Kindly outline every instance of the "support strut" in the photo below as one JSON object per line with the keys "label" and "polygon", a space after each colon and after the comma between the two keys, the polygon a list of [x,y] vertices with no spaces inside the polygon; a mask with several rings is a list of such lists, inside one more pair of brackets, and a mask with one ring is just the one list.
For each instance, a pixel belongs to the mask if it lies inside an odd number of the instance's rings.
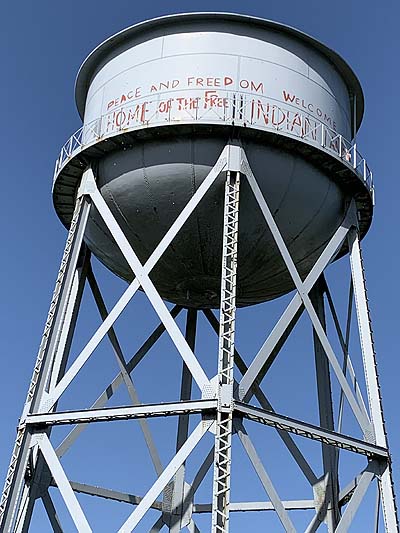
{"label": "support strut", "polygon": [[223,239],[221,289],[220,320],[217,387],[218,406],[217,411],[217,421],[215,441],[214,477],[212,524],[212,533],[229,533],[229,513],[231,470],[231,446],[233,422],[233,390],[234,346],[236,302],[237,253],[238,245],[239,202],[240,172],[228,171],[226,176]]}

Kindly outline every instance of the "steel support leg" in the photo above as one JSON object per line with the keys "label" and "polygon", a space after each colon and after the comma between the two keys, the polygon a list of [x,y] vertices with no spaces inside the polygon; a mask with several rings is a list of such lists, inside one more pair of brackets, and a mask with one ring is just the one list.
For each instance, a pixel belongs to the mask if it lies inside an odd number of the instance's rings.
{"label": "steel support leg", "polygon": [[[79,262],[73,278],[70,294],[66,304],[62,326],[59,331],[59,335],[49,379],[48,389],[51,390],[63,375],[69,358],[70,350],[88,271],[90,267],[90,253],[85,246],[82,246]],[[32,449],[31,456],[31,464],[30,468],[31,472],[29,489],[23,494],[20,505],[21,513],[19,519],[19,524],[16,533],[26,533],[29,529],[31,519],[35,501],[46,493],[50,478],[47,467],[40,452],[36,453]],[[24,505],[24,497],[29,501],[28,505]],[[50,430],[49,428],[46,435],[50,436]]]}
{"label": "steel support leg", "polygon": [[[277,429],[277,432],[308,481],[313,486],[317,481],[317,477],[311,467],[290,435],[285,431]],[[263,409],[273,412],[275,412],[271,404],[262,390],[258,382],[255,382],[251,390]],[[234,360],[235,364],[242,376],[247,372],[248,368],[238,351],[235,347]],[[218,322],[211,310],[203,310],[204,314],[214,330],[218,335]]]}
{"label": "steel support leg", "polygon": [[15,514],[24,482],[26,470],[31,444],[31,435],[27,430],[24,422],[27,414],[38,412],[47,393],[50,373],[53,364],[63,325],[83,239],[85,229],[89,213],[90,203],[80,195],[77,200],[52,299],[45,327],[25,405],[18,429],[15,443],[0,503],[0,532],[6,532],[13,531]]}
{"label": "steel support leg", "polygon": [[[113,327],[111,327],[107,335],[111,344],[126,387],[132,403],[132,405],[140,405],[139,397],[129,372],[124,355]],[[159,455],[146,420],[139,421],[146,444],[154,467],[157,475],[160,475],[163,469]],[[108,312],[100,290],[93,272],[90,267],[88,274],[88,281],[90,287],[101,317],[103,321],[107,318]]]}
{"label": "steel support leg", "polygon": [[[296,531],[289,510],[313,508],[313,500],[281,501],[241,421],[243,417],[275,428],[312,486],[318,488],[315,474],[289,433],[320,442],[324,469],[322,506],[316,502],[316,513],[306,531],[316,531],[326,518],[329,533],[347,531],[371,481],[377,476],[386,533],[399,532],[371,329],[360,246],[356,229],[356,207],[353,201],[343,221],[305,279],[301,278],[248,163],[243,149],[229,144],[223,150],[216,164],[143,266],[99,191],[91,170],[84,174],[47,322],[21,422],[0,506],[0,533],[23,533],[29,529],[30,516],[36,499],[41,496],[54,531],[62,530],[47,488],[56,484],[78,531],[91,530],[74,492],[80,492],[127,503],[136,506],[119,531],[123,533],[138,529],[145,513],[152,508],[162,513],[150,531],[159,531],[166,525],[175,533],[187,528],[194,533],[199,531],[192,518],[192,512],[212,512],[212,533],[229,533],[229,512],[236,511],[275,509],[286,531]],[[217,325],[219,339],[217,376],[210,382],[194,352],[196,329],[196,311],[188,311],[186,335],[182,334],[174,319],[180,308],[169,311],[151,280],[151,271],[222,171],[226,173],[223,232],[220,321]],[[236,281],[240,182],[245,175],[298,291],[248,369],[234,346],[236,307]],[[59,460],[89,422],[138,419],[143,429],[158,477],[145,496],[69,482]],[[78,283],[79,257],[90,207],[89,202],[93,202],[136,277],[109,314],[95,280],[91,275],[91,287],[104,322],[64,375],[82,288]],[[313,323],[320,424],[316,426],[275,413],[260,387],[260,383],[304,309]],[[327,289],[320,278],[325,268],[335,257],[348,235],[354,292],[369,402],[369,414],[364,405],[348,352],[351,316],[349,312],[345,337],[341,332],[338,318],[328,291],[328,300],[345,360],[342,368],[327,337],[323,293]],[[164,330],[168,332],[183,360],[180,403],[101,409],[122,383],[126,384],[133,404],[137,405],[138,399],[130,374]],[[109,338],[121,370],[90,410],[55,412],[58,400],[106,334]],[[126,362],[112,325],[141,285],[162,323],[130,361]],[[231,461],[231,440],[235,428],[271,501],[230,503]],[[151,416],[179,416],[176,453],[163,471],[145,419]],[[343,390],[339,408],[339,421],[342,417],[344,395],[348,401],[364,433],[364,441],[334,431],[329,361]],[[369,465],[354,482],[339,495],[336,448],[369,456]],[[191,485],[185,482],[185,461],[208,430],[215,432],[215,445],[202,464]],[[212,464],[214,468],[212,501],[194,505],[194,495]],[[55,451],[48,438],[53,424],[78,424]],[[243,376],[239,387],[240,401],[233,397],[233,372],[234,360]],[[188,436],[189,414],[202,415],[202,420]],[[193,379],[201,391],[203,400],[191,401]],[[248,403],[254,395],[263,409],[252,407]],[[378,529],[379,515],[377,510],[373,528]],[[346,509],[341,518],[339,508],[345,505]],[[163,504],[157,497],[164,491]],[[216,398],[209,399],[215,390]]]}
{"label": "steel support leg", "polygon": [[235,319],[236,307],[236,283],[239,207],[240,172],[234,172],[228,171],[225,188],[225,198],[222,263],[219,343],[217,388],[218,404],[215,444],[214,475],[212,519],[212,533],[228,533],[229,527],[230,482],[231,472],[231,446],[233,415],[233,384]]}
{"label": "steel support leg", "polygon": [[[317,333],[313,330],[313,334],[315,357],[316,378],[317,386],[320,426],[329,430],[334,431],[334,422],[332,398],[329,363]],[[334,532],[340,519],[340,515],[338,503],[338,498],[339,492],[336,453],[334,448],[322,443],[322,451],[323,469],[325,481],[325,487],[324,502],[320,511],[320,517],[326,514],[326,520],[329,533]],[[310,293],[310,298],[322,326],[326,332],[326,324],[324,304],[324,281],[320,278]]]}
{"label": "steel support leg", "polygon": [[[151,334],[148,338],[134,355],[128,362],[126,366],[129,373],[131,373],[147,354],[165,331],[164,325],[160,324]],[[106,404],[115,393],[124,381],[122,371],[114,377],[110,384],[102,393],[92,405],[90,409],[98,409],[104,407]],[[58,447],[56,450],[57,455],[60,459],[65,454],[88,425],[80,424],[73,428]],[[171,311],[171,316],[176,317],[183,308],[176,306]]]}
{"label": "steel support leg", "polygon": [[48,491],[46,491],[42,496],[43,504],[45,508],[51,525],[54,533],[63,533],[63,531],[55,508],[52,500]]}
{"label": "steel support leg", "polygon": [[[372,331],[363,263],[358,231],[354,229],[351,233],[349,239],[350,259],[358,324],[363,360],[370,412],[377,445],[388,448],[380,388],[376,364],[376,359]],[[387,533],[399,533],[399,528],[390,457],[379,479],[379,483],[385,528]]]}
{"label": "steel support leg", "polygon": [[234,422],[237,428],[239,437],[246,452],[266,492],[269,497],[281,523],[284,528],[286,533],[296,533],[296,530],[276,490],[257,453],[255,448],[246,431],[242,422]]}
{"label": "steel support leg", "polygon": [[[189,487],[185,482],[185,463],[183,463],[174,476],[172,496],[172,511],[170,517],[170,533],[179,533],[183,528],[189,524],[190,518],[187,514],[191,502],[187,498]],[[197,321],[197,310],[193,309],[188,309],[187,313],[186,330],[186,339],[193,352],[195,348],[196,329]],[[192,385],[192,375],[184,362],[182,362],[182,371],[181,390],[180,397],[181,401],[187,401],[191,399]],[[178,423],[176,450],[177,453],[189,436],[189,415],[184,414],[179,416]]]}

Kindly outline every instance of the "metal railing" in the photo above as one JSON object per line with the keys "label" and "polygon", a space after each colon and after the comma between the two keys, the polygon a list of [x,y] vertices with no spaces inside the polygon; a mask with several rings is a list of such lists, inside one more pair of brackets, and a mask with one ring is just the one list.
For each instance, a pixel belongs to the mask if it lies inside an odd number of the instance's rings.
{"label": "metal railing", "polygon": [[264,97],[234,93],[224,97],[213,95],[202,98],[170,98],[162,101],[159,96],[152,100],[142,99],[119,107],[84,125],[71,136],[63,146],[55,165],[54,180],[68,162],[81,151],[98,142],[122,133],[153,126],[191,123],[230,124],[254,127],[261,130],[274,131],[287,136],[303,140],[341,159],[348,167],[353,169],[374,196],[373,174],[366,161],[357,149],[357,145],[344,137],[309,113],[301,113],[295,108],[282,106]]}

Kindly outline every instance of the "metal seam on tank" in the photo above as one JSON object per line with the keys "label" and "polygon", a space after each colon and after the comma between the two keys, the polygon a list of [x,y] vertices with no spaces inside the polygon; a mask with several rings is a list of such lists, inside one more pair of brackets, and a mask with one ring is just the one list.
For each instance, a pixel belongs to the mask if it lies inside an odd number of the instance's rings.
{"label": "metal seam on tank", "polygon": [[106,232],[96,220],[94,217],[90,216],[90,220],[103,235],[103,236],[112,242],[114,241],[110,238],[110,237],[109,233]]}
{"label": "metal seam on tank", "polygon": [[[112,238],[111,237],[109,233],[105,232],[103,228],[99,224],[94,217],[90,216],[90,222],[102,233],[104,238],[109,241],[112,245],[117,247],[118,248],[116,244]],[[113,261],[114,257],[104,252],[104,250],[99,248],[89,237],[85,235],[85,240],[87,241],[91,241],[94,249],[105,256],[106,257],[110,259],[110,261]]]}
{"label": "metal seam on tank", "polygon": [[[322,252],[325,247],[329,242],[332,236],[335,232],[337,228],[332,231],[330,236],[318,246],[311,251],[310,251],[304,256],[300,259],[296,260],[296,266],[299,271],[299,266],[311,256],[315,255],[320,249],[322,254]],[[268,280],[268,282],[279,276],[286,272],[289,275],[286,265],[283,262],[283,264],[284,268],[276,272],[270,277],[264,278],[258,280],[258,284],[262,284],[262,281]],[[344,215],[338,226],[339,228],[344,219]],[[251,294],[251,291],[248,291],[247,294]],[[311,270],[313,265],[311,265],[310,270]]]}
{"label": "metal seam on tank", "polygon": [[[98,246],[93,242],[93,240],[86,236],[85,235],[85,240],[90,250],[99,250]],[[126,277],[126,273],[124,273],[114,266],[112,272],[116,274],[119,278],[126,282],[127,282]],[[99,255],[95,254],[97,259],[109,270],[109,267],[104,259],[101,255]],[[107,259],[112,260],[112,259],[108,254],[104,254],[104,255]],[[108,235],[105,235],[108,240],[109,239]],[[99,226],[95,223],[98,228]],[[132,278],[134,277],[132,273]]]}
{"label": "metal seam on tank", "polygon": [[[191,175],[192,191],[192,195],[194,195],[197,189],[196,186],[196,177],[195,154],[195,144],[192,136],[191,141],[191,167],[192,171]],[[204,273],[206,272],[204,259],[202,242],[200,228],[199,213],[199,209],[196,209],[195,212],[196,225],[197,229],[200,256],[202,272]]]}
{"label": "metal seam on tank", "polygon": [[[299,259],[295,261],[297,267],[305,261],[311,256],[315,255],[321,249],[321,254],[326,245],[330,240],[333,234],[335,233],[336,229],[334,229],[329,237],[319,245],[311,251],[309,251],[306,255]],[[267,281],[269,282],[275,278],[281,276],[285,273],[289,274],[286,266],[283,261],[283,258],[279,255],[280,262],[282,263],[283,268],[276,272],[271,276],[265,277],[257,280],[259,285],[263,282]],[[341,223],[344,219],[344,215],[341,221]],[[338,227],[341,225],[339,223]],[[312,268],[312,264],[310,268]],[[250,292],[251,295],[251,291]]]}
{"label": "metal seam on tank", "polygon": [[[153,211],[158,221],[158,225],[161,229],[164,227],[161,221],[158,211],[156,207],[156,202],[152,191],[150,182],[146,174],[145,149],[146,143],[142,143],[142,166],[143,176],[150,201],[152,202],[154,206]],[[168,247],[169,251],[173,253],[175,257],[185,269],[186,273],[191,273],[191,270],[183,260],[181,256],[178,255],[176,247],[172,241]],[[164,263],[165,258],[161,258],[160,263]]]}
{"label": "metal seam on tank", "polygon": [[[179,254],[176,246],[174,243],[175,238],[170,244],[169,246],[169,250],[172,251],[175,257],[175,260],[179,262],[182,267],[184,268],[186,275],[191,275],[192,271],[191,267],[187,265],[182,256],[182,254]],[[181,236],[183,235],[185,231],[184,226],[181,230]],[[161,259],[161,262],[163,262],[163,259]],[[197,214],[198,210],[196,210]],[[167,260],[166,263],[168,262]]]}
{"label": "metal seam on tank", "polygon": [[272,213],[274,217],[278,214],[280,209],[286,198],[289,193],[289,189],[291,188],[292,183],[295,178],[295,172],[296,160],[291,154],[287,153],[286,156],[289,160],[289,156],[290,156],[292,168],[291,169],[290,178],[289,180],[286,188],[279,203],[273,213]]}
{"label": "metal seam on tank", "polygon": [[111,201],[115,208],[118,212],[129,230],[129,232],[135,236],[139,241],[140,242],[142,242],[142,240],[138,234],[135,231],[128,221],[128,220],[118,204],[115,200],[110,188],[108,187],[108,183],[106,183],[102,188],[102,193],[103,197],[105,196],[105,192],[108,196],[110,201]]}
{"label": "metal seam on tank", "polygon": [[[192,271],[191,267],[187,265],[182,256],[182,254],[179,254],[176,245],[174,245],[174,240],[169,244],[169,249],[174,253],[175,259],[175,260],[179,262],[182,267],[184,268],[186,275],[191,275]],[[184,226],[181,230],[181,236],[185,233],[185,229]],[[196,215],[197,217],[198,210],[196,210]]]}
{"label": "metal seam on tank", "polygon": [[[153,194],[149,180],[146,174],[145,150],[145,143],[141,143],[142,151],[142,170],[144,182],[145,182],[148,195],[150,201],[153,206],[153,214],[158,222],[158,227],[163,228],[164,227],[162,223],[156,206],[156,202]],[[170,251],[176,256],[176,249],[172,241],[169,246]],[[187,266],[182,261],[181,263],[185,268],[186,272],[188,270]]]}
{"label": "metal seam on tank", "polygon": [[[289,188],[294,178],[294,161],[292,156],[292,166],[291,177],[287,187],[283,193],[282,197],[279,203],[277,208],[274,210],[273,214],[274,218],[277,213],[278,213],[281,206],[286,197]],[[268,231],[267,226],[262,234],[258,238],[254,244],[249,251],[248,258],[254,250],[256,250],[260,242],[260,241],[264,240]],[[246,258],[242,260],[242,264],[243,271],[246,266]],[[262,258],[266,258],[266,253],[264,253]]]}
{"label": "metal seam on tank", "polygon": [[295,237],[292,238],[292,243],[297,240],[298,237],[303,233],[305,229],[309,227],[318,216],[321,212],[328,198],[329,193],[333,185],[332,181],[328,179],[328,185],[325,196],[324,196],[323,200],[320,204],[315,213],[312,217],[298,233]]}
{"label": "metal seam on tank", "polygon": [[152,192],[149,180],[146,174],[145,150],[145,143],[141,143],[142,161],[142,169],[143,179],[146,185],[149,200],[150,200],[149,204],[154,206],[153,207],[153,214],[158,221],[161,227],[162,227],[160,218],[157,210],[156,203],[155,199]]}
{"label": "metal seam on tank", "polygon": [[[123,219],[125,223],[131,234],[135,235],[139,242],[143,245],[143,241],[140,237],[135,231],[130,224],[127,219],[120,207],[116,202],[111,191],[106,184],[103,188],[108,195],[110,200],[117,210],[120,215]],[[163,268],[166,268],[167,264],[165,263],[163,257],[159,261],[163,264]],[[147,257],[151,256],[151,249],[149,252],[146,248]],[[127,274],[120,276],[125,280],[126,275]],[[129,271],[131,271],[130,266],[126,263]],[[113,259],[115,258],[109,258],[114,265]],[[123,261],[127,261],[122,257]]]}

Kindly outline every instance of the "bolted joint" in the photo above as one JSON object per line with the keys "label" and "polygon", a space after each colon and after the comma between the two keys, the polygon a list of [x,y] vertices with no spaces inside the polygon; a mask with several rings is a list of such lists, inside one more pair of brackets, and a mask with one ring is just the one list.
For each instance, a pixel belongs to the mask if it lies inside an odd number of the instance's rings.
{"label": "bolted joint", "polygon": [[222,384],[219,389],[218,405],[218,409],[222,412],[229,412],[233,410],[233,384]]}
{"label": "bolted joint", "polygon": [[226,169],[227,171],[236,172],[241,172],[242,162],[242,152],[243,150],[241,146],[234,145],[230,144],[228,147],[227,168]]}

